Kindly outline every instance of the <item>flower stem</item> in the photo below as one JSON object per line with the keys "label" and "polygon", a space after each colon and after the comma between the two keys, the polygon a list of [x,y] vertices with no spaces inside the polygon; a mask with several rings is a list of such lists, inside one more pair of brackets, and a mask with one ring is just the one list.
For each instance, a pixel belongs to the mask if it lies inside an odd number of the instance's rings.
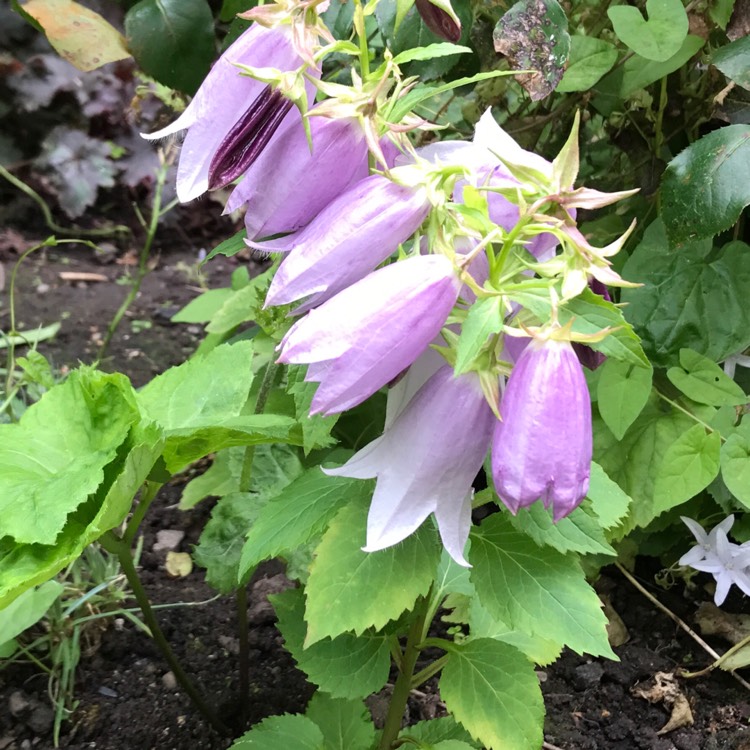
{"label": "flower stem", "polygon": [[408,632],[407,641],[401,659],[401,668],[395,684],[379,745],[377,750],[390,750],[400,731],[408,698],[412,685],[412,680],[417,660],[421,649],[422,633],[425,626],[428,609],[429,595],[420,601],[415,610],[415,617]]}
{"label": "flower stem", "polygon": [[174,653],[158,623],[147,594],[139,577],[131,555],[130,546],[112,532],[108,531],[100,537],[99,542],[107,551],[117,556],[124,574],[141,611],[145,622],[151,632],[152,637],[178,682],[201,714],[215,730],[224,735],[230,734],[229,730],[197,690]]}
{"label": "flower stem", "polygon": [[143,486],[141,496],[130,520],[127,525],[122,537],[124,543],[130,548],[136,536],[141,523],[150,506],[162,485],[161,483],[146,480]]}

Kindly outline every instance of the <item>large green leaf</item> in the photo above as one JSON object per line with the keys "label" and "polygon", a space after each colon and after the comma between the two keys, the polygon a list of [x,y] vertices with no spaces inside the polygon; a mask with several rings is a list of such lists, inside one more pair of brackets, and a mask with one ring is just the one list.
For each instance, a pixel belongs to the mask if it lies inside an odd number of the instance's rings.
{"label": "large green leaf", "polygon": [[735,41],[718,49],[713,55],[711,61],[724,75],[738,85],[750,90],[750,36],[743,36]]}
{"label": "large green leaf", "polygon": [[358,636],[345,633],[334,638],[321,640],[305,648],[304,644],[307,628],[304,618],[305,610],[304,595],[301,589],[290,589],[280,594],[269,597],[278,616],[278,627],[285,641],[285,646],[297,663],[300,669],[322,690],[334,697],[364,698],[379,691],[387,682],[390,666],[390,651],[387,636],[369,633]]}
{"label": "large green leaf", "polygon": [[342,509],[330,525],[316,551],[306,589],[307,647],[328,636],[335,637],[350,630],[359,635],[372,626],[378,630],[413,606],[418,597],[427,593],[434,579],[440,556],[440,550],[432,523],[426,523],[416,532],[399,544],[377,552],[367,553],[360,548],[365,544],[367,503],[351,502]]}
{"label": "large green leaf", "polygon": [[667,60],[678,52],[688,33],[689,24],[687,14],[681,0],[647,0],[646,4],[647,20],[641,15],[641,11],[635,7],[624,5],[610,6],[607,11],[617,36],[632,50],[646,59],[662,62]]}
{"label": "large green leaf", "polygon": [[571,47],[569,60],[567,68],[556,90],[560,92],[569,92],[586,91],[594,86],[600,78],[612,68],[618,57],[618,51],[610,42],[594,37],[579,35],[573,35],[571,39]]}
{"label": "large green leaf", "polygon": [[706,135],[683,151],[669,163],[662,179],[662,215],[669,238],[673,243],[710,237],[731,227],[738,219],[743,210],[750,202],[750,186],[746,177],[750,171],[750,125],[728,125]]}
{"label": "large green leaf", "polygon": [[307,707],[306,716],[314,721],[323,732],[325,750],[370,750],[375,740],[375,729],[368,710],[361,701],[354,701],[341,698],[333,698],[318,691],[313,697]]}
{"label": "large green leaf", "polygon": [[539,750],[543,739],[544,707],[538,679],[531,662],[518,650],[497,640],[479,639],[465,642],[452,648],[440,680],[440,693],[448,709],[474,737],[493,750]]}
{"label": "large green leaf", "polygon": [[248,571],[264,560],[289,552],[305,544],[323,532],[342,506],[351,503],[356,504],[368,500],[372,493],[372,482],[340,477],[329,477],[316,467],[305,472],[285,488],[264,507],[247,535],[240,566],[240,576],[244,577]]}
{"label": "large green leaf", "polygon": [[83,503],[103,483],[105,466],[112,462],[138,416],[130,384],[123,375],[107,375],[88,368],[70,373],[66,382],[53,388],[25,412],[18,424],[0,425],[0,536],[10,536],[20,543],[53,544],[70,514]]}
{"label": "large green leaf", "polygon": [[215,45],[212,13],[206,0],[142,0],[129,9],[125,17],[125,30],[129,49],[142,69],[149,75],[169,86],[193,94],[207,74],[215,52]]}
{"label": "large green leaf", "polygon": [[657,220],[648,227],[641,242],[632,253],[623,270],[623,276],[644,285],[638,289],[623,289],[621,299],[626,304],[625,315],[641,337],[644,348],[655,366],[669,366],[678,364],[679,350],[689,348],[717,362],[750,346],[750,307],[746,303],[750,293],[750,248],[742,242],[732,242],[719,249],[712,249],[710,240],[691,241],[675,249],[670,248],[662,222]]}
{"label": "large green leaf", "polygon": [[327,750],[321,730],[314,721],[304,716],[286,714],[279,716],[274,716],[267,718],[240,737],[231,745],[230,750],[295,750]]}
{"label": "large green leaf", "polygon": [[565,555],[549,547],[539,547],[526,535],[514,529],[502,513],[489,516],[473,533],[470,560],[473,566],[471,577],[480,601],[490,614],[513,629],[539,635],[548,640],[564,644],[579,653],[614,657],[607,640],[606,620],[596,593],[587,583],[578,560],[571,554]]}
{"label": "large green leaf", "polygon": [[629,427],[637,417],[646,403],[651,392],[653,369],[633,366],[631,363],[608,359],[601,368],[597,386],[597,399],[599,411],[605,422],[615,436],[621,439]]}
{"label": "large green leaf", "polygon": [[689,349],[681,349],[679,353],[680,367],[670,368],[667,373],[668,378],[678,389],[692,400],[698,403],[719,407],[724,406],[739,406],[748,403],[748,398],[740,386],[731,378],[713,361]]}

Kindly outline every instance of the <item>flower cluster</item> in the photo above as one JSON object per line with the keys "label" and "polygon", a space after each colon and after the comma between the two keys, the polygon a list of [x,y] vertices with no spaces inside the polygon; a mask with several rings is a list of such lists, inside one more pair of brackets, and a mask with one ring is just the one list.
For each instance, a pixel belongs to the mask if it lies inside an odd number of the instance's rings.
{"label": "flower cluster", "polygon": [[734,515],[729,515],[708,533],[695,521],[686,517],[681,517],[682,521],[686,524],[698,543],[679,559],[678,564],[691,567],[698,571],[712,573],[716,582],[714,599],[716,606],[721,606],[725,600],[732,585],[737,585],[746,595],[750,595],[750,543],[746,542],[740,545],[728,541],[728,534],[734,522]]}
{"label": "flower cluster", "polygon": [[[288,1],[250,11],[257,22],[221,58],[180,120],[154,136],[187,128],[178,175],[178,195],[186,200],[239,179],[228,200],[227,211],[246,208],[247,245],[282,258],[266,297],[266,306],[290,305],[291,324],[279,344],[279,362],[307,365],[306,381],[318,384],[310,412],[331,415],[354,407],[390,384],[385,433],[330,474],[378,479],[368,518],[366,551],[398,544],[434,513],[445,548],[462,565],[470,525],[473,481],[491,449],[491,473],[499,499],[514,513],[540,499],[558,521],[572,511],[587,494],[592,448],[590,399],[576,347],[595,365],[602,359],[583,344],[596,345],[609,331],[583,336],[558,323],[557,310],[589,287],[606,298],[606,284],[625,284],[612,269],[609,257],[619,250],[626,237],[603,249],[592,247],[576,226],[576,210],[607,205],[630,193],[605,194],[573,186],[578,172],[577,127],[554,163],[522,149],[497,123],[489,111],[478,121],[473,142],[443,141],[415,149],[406,134],[410,128],[431,126],[408,114],[395,123],[384,115],[415,82],[403,81],[392,59],[368,77],[353,74],[351,87],[320,81],[321,41],[329,38],[311,2]],[[420,13],[447,38],[456,39],[461,30],[448,2],[433,0],[418,3]],[[542,318],[523,307],[523,291],[545,301],[550,314]]]}

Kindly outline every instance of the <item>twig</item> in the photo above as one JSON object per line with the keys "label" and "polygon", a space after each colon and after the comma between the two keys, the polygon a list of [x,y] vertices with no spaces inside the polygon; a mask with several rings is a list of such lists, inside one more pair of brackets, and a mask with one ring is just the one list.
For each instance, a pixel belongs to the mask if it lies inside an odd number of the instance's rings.
{"label": "twig", "polygon": [[[633,575],[618,562],[614,564],[631,584],[660,610],[668,616],[711,656],[715,661],[721,659],[721,656],[678,616],[661,603],[655,596],[648,591],[635,579]],[[745,679],[733,672],[730,672],[733,678],[750,691],[750,684]]]}

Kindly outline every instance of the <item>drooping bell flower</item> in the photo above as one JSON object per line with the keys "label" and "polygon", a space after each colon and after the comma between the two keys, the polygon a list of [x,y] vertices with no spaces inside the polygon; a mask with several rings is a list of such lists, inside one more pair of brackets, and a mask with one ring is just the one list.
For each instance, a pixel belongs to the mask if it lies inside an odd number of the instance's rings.
{"label": "drooping bell flower", "polygon": [[376,551],[396,544],[417,530],[430,513],[434,513],[444,546],[456,562],[465,566],[464,549],[470,529],[472,485],[486,455],[495,418],[485,399],[476,373],[469,373],[456,377],[451,366],[443,366],[421,388],[381,436],[361,450],[340,468],[326,471],[330,475],[363,478],[378,477],[368,516],[366,551]]}
{"label": "drooping bell flower", "polygon": [[451,261],[439,255],[413,257],[382,268],[342,291],[295,323],[281,342],[279,362],[310,365],[305,380],[320,383],[311,405],[311,413],[331,414],[343,411],[359,404],[406,369],[427,347],[444,324],[457,299],[461,284]]}
{"label": "drooping bell flower", "polygon": [[309,116],[312,151],[303,127],[297,121],[288,121],[253,164],[230,196],[224,213],[231,212],[247,204],[245,223],[249,240],[295,231],[307,225],[342,192],[368,175],[367,150],[364,133],[354,118],[336,119],[314,116],[314,107]]}
{"label": "drooping bell flower", "polygon": [[[273,68],[284,72],[294,71],[301,67],[303,61],[293,44],[291,28],[287,26],[267,28],[255,23],[226,50],[213,67],[186,109],[175,122],[159,131],[143,136],[148,139],[158,139],[188,129],[180,154],[177,176],[177,194],[180,202],[187,202],[199,196],[209,188],[209,171],[215,156],[223,143],[225,153],[221,160],[231,160],[232,154],[228,146],[242,147],[241,137],[255,136],[257,145],[271,137],[275,129],[286,118],[300,119],[299,113],[291,109],[286,99],[268,90],[268,84],[242,74],[237,65]],[[230,143],[224,143],[231,133]]]}
{"label": "drooping bell flower", "polygon": [[504,504],[514,513],[541,498],[547,508],[552,506],[554,520],[559,520],[576,508],[588,492],[592,447],[592,432],[590,399],[582,368],[569,342],[563,341],[534,339],[521,354],[508,380],[500,406],[502,420],[495,425],[492,449],[492,472],[497,493]]}
{"label": "drooping bell flower", "polygon": [[423,223],[430,207],[425,188],[401,186],[381,175],[372,175],[354,185],[331,203],[304,230],[280,240],[263,243],[251,243],[251,247],[288,253],[275,275],[266,299],[266,305],[278,305],[306,299],[305,304],[298,311],[304,311],[318,305],[364,277],[392,254]]}
{"label": "drooping bell flower", "polygon": [[461,24],[450,4],[449,0],[416,0],[415,5],[418,12],[423,21],[430,31],[449,42],[456,43],[460,40],[462,33]]}

